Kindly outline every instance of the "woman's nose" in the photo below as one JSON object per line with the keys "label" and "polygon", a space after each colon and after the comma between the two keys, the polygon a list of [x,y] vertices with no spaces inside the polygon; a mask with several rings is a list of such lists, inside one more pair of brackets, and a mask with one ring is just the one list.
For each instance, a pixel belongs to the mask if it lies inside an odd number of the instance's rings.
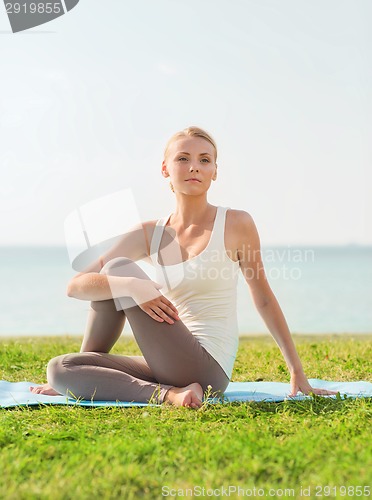
{"label": "woman's nose", "polygon": [[195,169],[197,172],[198,170],[198,169],[196,166],[194,169],[193,165],[190,165],[190,171],[193,171]]}

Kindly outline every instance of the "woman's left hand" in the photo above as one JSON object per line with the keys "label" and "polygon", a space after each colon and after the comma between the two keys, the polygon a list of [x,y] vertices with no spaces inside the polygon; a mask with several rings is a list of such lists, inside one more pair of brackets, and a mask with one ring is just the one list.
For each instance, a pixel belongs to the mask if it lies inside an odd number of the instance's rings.
{"label": "woman's left hand", "polygon": [[317,395],[334,395],[338,394],[338,391],[333,391],[324,389],[316,388],[312,388],[309,383],[304,373],[296,374],[296,373],[291,375],[290,386],[291,384],[291,391],[288,397],[295,397],[298,391],[302,392],[302,393],[307,395],[311,392]]}

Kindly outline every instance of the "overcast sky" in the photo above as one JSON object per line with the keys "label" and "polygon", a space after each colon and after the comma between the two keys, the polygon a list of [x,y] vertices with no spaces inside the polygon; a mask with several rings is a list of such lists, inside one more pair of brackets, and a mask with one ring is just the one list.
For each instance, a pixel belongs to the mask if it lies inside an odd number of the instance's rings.
{"label": "overcast sky", "polygon": [[[47,24],[16,34],[11,33],[3,2],[0,6],[0,172],[0,245],[23,244],[65,244],[64,222],[70,213],[85,204],[127,188],[132,194],[141,220],[163,217],[174,209],[174,196],[160,173],[164,145],[171,134],[192,124],[206,128],[217,141],[219,177],[209,192],[210,203],[248,211],[255,220],[263,245],[372,244],[371,160],[372,114],[372,34],[371,30],[372,4],[369,0],[311,0],[229,0],[83,0],[67,14]],[[126,217],[119,209],[115,217]],[[102,218],[110,216],[103,208]]]}

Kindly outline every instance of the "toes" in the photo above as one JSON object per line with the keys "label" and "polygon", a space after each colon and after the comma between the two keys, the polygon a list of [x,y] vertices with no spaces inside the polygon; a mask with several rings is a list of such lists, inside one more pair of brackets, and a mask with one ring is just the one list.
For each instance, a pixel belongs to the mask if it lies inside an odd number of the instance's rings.
{"label": "toes", "polygon": [[42,387],[30,387],[30,391],[35,394],[43,394],[44,392],[44,388]]}

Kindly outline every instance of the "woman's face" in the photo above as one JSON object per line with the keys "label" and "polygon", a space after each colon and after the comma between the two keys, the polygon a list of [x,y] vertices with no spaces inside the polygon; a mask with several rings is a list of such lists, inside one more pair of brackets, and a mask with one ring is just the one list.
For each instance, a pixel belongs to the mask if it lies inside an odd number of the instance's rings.
{"label": "woman's face", "polygon": [[165,177],[169,176],[175,192],[187,194],[200,194],[208,189],[212,180],[216,180],[217,170],[217,166],[215,162],[215,153],[213,145],[208,141],[200,137],[185,137],[173,142],[169,148],[167,158],[163,161],[162,168],[162,172]]}

